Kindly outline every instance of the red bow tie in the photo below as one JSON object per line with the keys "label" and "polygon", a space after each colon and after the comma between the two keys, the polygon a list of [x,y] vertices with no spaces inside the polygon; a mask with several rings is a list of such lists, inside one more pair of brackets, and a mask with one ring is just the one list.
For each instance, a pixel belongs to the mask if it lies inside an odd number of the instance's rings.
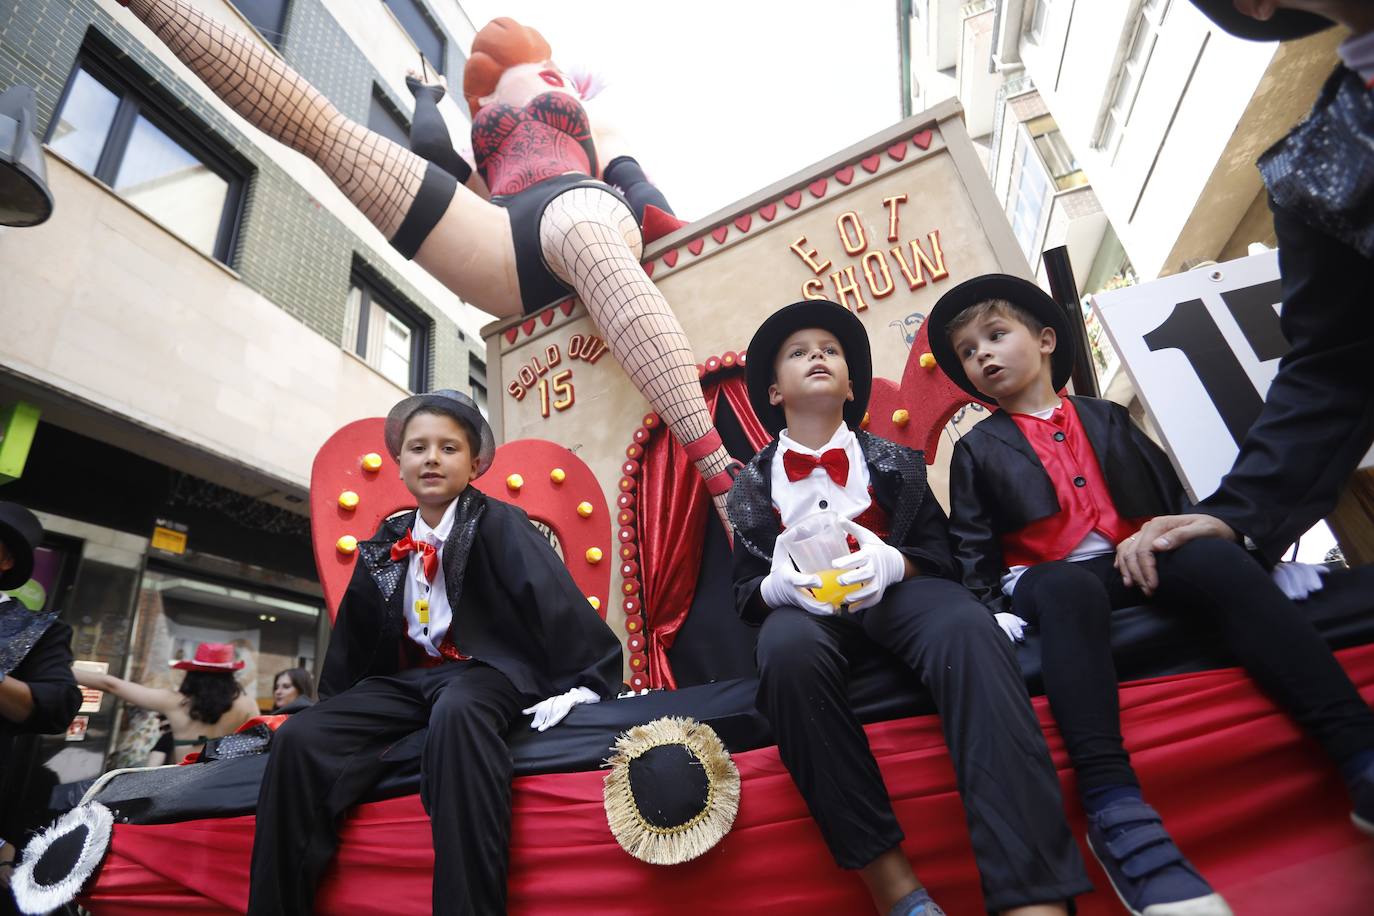
{"label": "red bow tie", "polygon": [[839,447],[828,450],[818,457],[790,450],[784,451],[783,458],[784,469],[789,480],[794,482],[804,478],[820,466],[837,486],[846,486],[849,469],[849,461],[845,450]]}
{"label": "red bow tie", "polygon": [[393,561],[399,561],[414,552],[419,552],[422,558],[422,566],[426,579],[432,583],[438,568],[438,554],[434,545],[425,541],[415,541],[409,529],[404,536],[392,546],[390,556]]}

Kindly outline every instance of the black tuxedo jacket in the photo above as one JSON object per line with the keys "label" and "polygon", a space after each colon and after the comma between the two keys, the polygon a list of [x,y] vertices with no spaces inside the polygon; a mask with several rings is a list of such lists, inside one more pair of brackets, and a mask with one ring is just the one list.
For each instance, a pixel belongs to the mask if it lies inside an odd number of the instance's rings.
{"label": "black tuxedo jacket", "polygon": [[[958,578],[949,547],[947,525],[944,512],[928,492],[923,453],[858,430],[855,434],[865,457],[875,501],[888,514],[891,529],[886,541],[912,560],[922,575]],[[770,572],[773,552],[780,525],[771,495],[771,466],[778,444],[777,439],[762,449],[738,475],[729,494],[728,509],[734,532],[733,561],[735,598],[738,612],[745,621],[758,626],[771,610],[759,597],[760,582]]]}
{"label": "black tuxedo jacket", "polygon": [[[950,528],[953,551],[965,585],[994,612],[1009,611],[1009,604],[1001,592],[1000,581],[1006,570],[1001,548],[1001,537],[1061,511],[1052,481],[1026,437],[1008,414],[997,410],[966,433],[954,446],[950,470]],[[1125,519],[1193,511],[1182,485],[1165,453],[1133,423],[1126,409],[1105,399],[1072,397],[1073,404],[1099,463],[1117,511]]]}
{"label": "black tuxedo jacket", "polygon": [[[525,698],[537,701],[582,685],[609,699],[619,690],[622,675],[621,644],[581,592],[556,554],[521,509],[468,488],[462,493],[454,524],[442,553],[446,592],[453,612],[451,630],[456,648],[502,672]],[[355,571],[339,608],[322,670],[319,695],[324,699],[370,676],[392,674],[401,669],[407,636],[402,602],[409,557],[393,562],[390,548],[413,524],[415,512],[385,520],[372,540],[361,543]]]}

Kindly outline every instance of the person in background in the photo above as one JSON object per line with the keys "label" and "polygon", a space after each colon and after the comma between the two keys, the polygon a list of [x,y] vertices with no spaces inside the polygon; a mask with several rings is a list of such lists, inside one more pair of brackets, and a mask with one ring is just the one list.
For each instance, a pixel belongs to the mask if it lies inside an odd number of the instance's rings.
{"label": "person in background", "polygon": [[171,666],[187,672],[178,690],[145,686],[110,675],[77,670],[75,674],[78,684],[108,692],[133,705],[165,715],[171,724],[175,751],[170,762],[175,762],[188,753],[200,750],[205,740],[233,733],[248,720],[260,714],[257,703],[243,691],[233,674],[246,664],[241,660],[235,660],[233,647],[229,644],[200,643],[192,660],[171,661]]}
{"label": "person in background", "polygon": [[1341,61],[1324,86],[1307,118],[1261,156],[1258,165],[1268,191],[1278,245],[1282,290],[1281,329],[1291,346],[1268,390],[1263,409],[1245,437],[1233,466],[1214,493],[1199,502],[1195,512],[1154,517],[1123,555],[1123,581],[1150,595],[1158,585],[1156,554],[1171,551],[1196,538],[1217,537],[1250,543],[1271,564],[1306,530],[1333,510],[1343,487],[1374,440],[1374,320],[1364,279],[1374,276],[1374,60],[1374,4],[1364,0],[1192,0],[1199,9],[1225,31],[1244,39],[1266,41],[1297,39],[1340,23],[1353,34],[1337,48]]}
{"label": "person in background", "polygon": [[[10,596],[0,593],[0,774],[5,773],[13,737],[22,734],[59,734],[66,729],[81,705],[81,695],[72,674],[72,630],[53,613],[35,613]],[[19,588],[29,580],[34,566],[34,553],[44,534],[40,523],[30,511],[14,503],[0,502],[0,592]],[[8,888],[15,857],[14,843],[29,825],[14,822],[17,812],[11,810],[10,799],[0,797],[0,913],[14,912]]]}
{"label": "person in background", "polygon": [[280,671],[274,678],[273,695],[274,704],[270,714],[291,714],[313,705],[315,698],[314,680],[310,672],[303,668],[297,667]]}

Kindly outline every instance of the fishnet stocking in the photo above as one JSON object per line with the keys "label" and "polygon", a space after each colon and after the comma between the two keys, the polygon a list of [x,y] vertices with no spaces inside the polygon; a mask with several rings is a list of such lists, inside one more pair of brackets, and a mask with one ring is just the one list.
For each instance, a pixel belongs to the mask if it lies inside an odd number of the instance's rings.
{"label": "fishnet stocking", "polygon": [[[713,422],[705,405],[693,354],[688,339],[666,300],[642,270],[636,256],[643,242],[632,212],[611,193],[595,187],[578,187],[561,194],[547,206],[540,224],[540,241],[546,263],[559,278],[573,287],[606,337],[611,351],[677,439],[685,446],[713,430]],[[721,445],[695,463],[703,478],[709,478],[725,469],[732,459]],[[725,525],[725,497],[712,497]]]}
{"label": "fishnet stocking", "polygon": [[419,190],[426,162],[403,147],[346,118],[327,99],[280,59],[181,0],[129,0],[127,6],[212,90],[244,118],[270,136],[312,159],[389,240],[395,233]]}

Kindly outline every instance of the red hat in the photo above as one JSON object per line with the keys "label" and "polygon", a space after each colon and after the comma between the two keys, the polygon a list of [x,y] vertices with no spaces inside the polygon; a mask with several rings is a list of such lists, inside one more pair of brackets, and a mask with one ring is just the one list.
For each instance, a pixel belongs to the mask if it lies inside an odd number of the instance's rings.
{"label": "red hat", "polygon": [[235,660],[235,650],[231,644],[221,643],[199,643],[192,660],[174,660],[169,662],[171,667],[184,670],[209,673],[230,672],[242,669],[246,663],[242,660]]}

